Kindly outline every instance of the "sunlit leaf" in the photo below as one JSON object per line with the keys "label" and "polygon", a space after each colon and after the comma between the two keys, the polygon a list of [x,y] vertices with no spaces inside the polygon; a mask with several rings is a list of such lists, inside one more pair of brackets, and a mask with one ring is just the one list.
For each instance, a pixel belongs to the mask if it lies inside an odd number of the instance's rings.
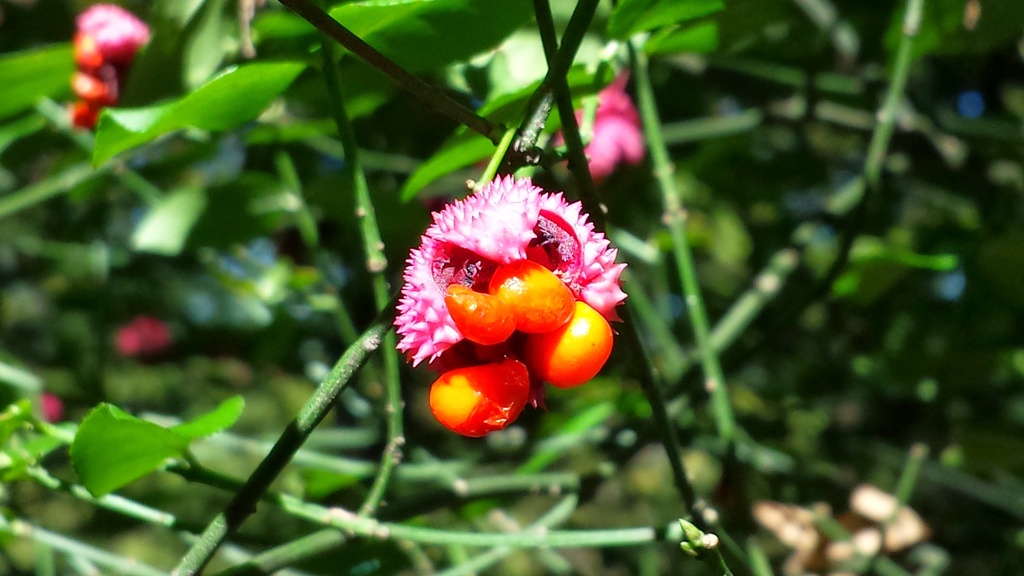
{"label": "sunlit leaf", "polygon": [[625,39],[637,33],[667,25],[680,23],[709,15],[722,10],[725,6],[723,0],[622,0],[609,18],[608,35],[614,38]]}
{"label": "sunlit leaf", "polygon": [[223,402],[214,409],[188,422],[172,427],[172,431],[188,439],[193,440],[209,436],[224,430],[235,424],[242,413],[245,405],[244,398],[240,396],[233,396]]}
{"label": "sunlit leaf", "polygon": [[190,232],[206,206],[206,196],[202,189],[195,188],[187,188],[169,194],[150,210],[137,227],[132,236],[132,245],[135,250],[142,252],[148,252],[170,256],[180,253],[188,238]]}
{"label": "sunlit leaf", "polygon": [[138,108],[112,108],[105,110],[98,125],[93,162],[98,165],[119,153],[133,148],[170,132],[188,127],[214,131],[231,129],[255,118],[273,99],[281,94],[305,68],[304,64],[292,62],[263,62],[240,66],[224,72],[184,97],[157,105]]}
{"label": "sunlit leaf", "polygon": [[190,441],[184,436],[153,423],[139,419],[110,404],[103,403],[91,411],[82,422],[72,444],[70,452],[72,463],[84,486],[92,493],[97,496],[109,493],[157,469],[165,460],[183,455]]}
{"label": "sunlit leaf", "polygon": [[23,111],[33,106],[39,99],[46,97],[61,99],[70,92],[70,79],[74,70],[74,63],[71,45],[67,43],[0,55],[0,119]]}
{"label": "sunlit leaf", "polygon": [[474,55],[496,46],[506,37],[530,19],[532,12],[530,4],[519,0],[491,0],[483,3],[473,0],[369,0],[343,4],[332,10],[330,14],[382,53],[410,71],[417,72],[431,70]]}
{"label": "sunlit leaf", "polygon": [[242,413],[244,402],[241,397],[236,396],[227,400],[211,411],[193,420],[168,429],[152,422],[137,418],[110,404],[102,403],[92,410],[80,425],[70,449],[72,463],[84,486],[93,494],[99,496],[113,491],[156,470],[168,459],[184,456],[191,441],[219,432],[233,425]]}
{"label": "sunlit leaf", "polygon": [[718,26],[716,22],[706,21],[679,28],[667,28],[652,35],[644,44],[644,51],[650,55],[682,53],[712,53],[718,48]]}

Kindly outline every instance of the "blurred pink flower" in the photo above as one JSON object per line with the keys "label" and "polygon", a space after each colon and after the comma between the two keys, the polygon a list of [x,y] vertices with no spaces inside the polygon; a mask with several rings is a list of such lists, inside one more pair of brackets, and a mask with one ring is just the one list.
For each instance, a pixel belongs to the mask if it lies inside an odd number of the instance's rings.
{"label": "blurred pink flower", "polygon": [[72,80],[72,89],[81,98],[70,106],[69,113],[72,125],[91,130],[95,125],[102,108],[116,104],[128,70],[138,51],[149,40],[150,34],[148,26],[132,14],[119,6],[111,4],[94,4],[77,17],[77,31],[74,37],[74,56],[78,70]]}
{"label": "blurred pink flower", "polygon": [[131,322],[119,329],[116,334],[115,341],[116,348],[119,354],[126,357],[145,357],[154,355],[168,348],[172,343],[170,332],[165,323],[160,319],[150,316],[141,315],[133,318]]}
{"label": "blurred pink flower", "polygon": [[625,265],[615,263],[616,252],[602,233],[596,232],[579,204],[566,202],[561,193],[545,193],[528,179],[508,177],[496,179],[465,199],[455,201],[433,214],[433,223],[421,238],[421,245],[411,251],[404,274],[405,281],[395,323],[400,338],[399,349],[406,352],[414,365],[426,360],[432,364],[447,350],[464,339],[447,310],[445,296],[448,286],[455,283],[485,289],[497,266],[526,259],[542,264],[555,273],[570,289],[576,298],[584,301],[608,319],[617,320],[615,308],[626,297],[619,285],[619,277]]}
{"label": "blurred pink flower", "polygon": [[46,422],[55,423],[63,419],[64,411],[63,403],[60,398],[53,394],[48,392],[43,392],[40,398],[43,417]]}
{"label": "blurred pink flower", "polygon": [[[80,54],[80,58],[84,58],[91,53],[88,47],[81,44],[92,44],[103,62],[121,66],[130,64],[141,47],[149,40],[150,32],[149,27],[132,13],[115,4],[94,4],[78,15],[76,22],[78,33],[75,40],[76,48]],[[80,66],[84,63],[79,59]]]}
{"label": "blurred pink flower", "polygon": [[[632,100],[625,90],[628,74],[623,74],[608,86],[598,93],[598,106],[595,112],[591,140],[585,147],[585,152],[588,158],[588,165],[593,179],[600,181],[609,176],[620,164],[639,165],[645,157],[645,147],[639,114]],[[556,137],[556,145],[565,142],[560,132]],[[578,122],[582,122],[583,112],[578,110],[576,117]]]}

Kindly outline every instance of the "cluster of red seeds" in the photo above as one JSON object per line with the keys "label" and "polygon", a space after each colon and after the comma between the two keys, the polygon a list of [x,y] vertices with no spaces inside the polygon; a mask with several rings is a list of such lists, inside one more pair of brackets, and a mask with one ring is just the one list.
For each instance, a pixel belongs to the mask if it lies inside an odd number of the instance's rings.
{"label": "cluster of red seeds", "polygon": [[449,313],[466,341],[459,345],[473,348],[460,353],[477,358],[475,365],[445,371],[431,386],[429,401],[432,414],[446,427],[463,435],[477,437],[504,428],[516,418],[531,399],[537,402],[537,389],[543,381],[560,388],[570,388],[587,382],[599,372],[609,357],[613,343],[613,333],[607,320],[584,301],[578,300],[557,275],[543,265],[530,260],[521,260],[496,268],[485,286],[469,286],[456,282],[447,287],[445,302]]}
{"label": "cluster of red seeds", "polygon": [[149,28],[133,15],[116,5],[96,4],[78,17],[78,30],[73,39],[74,53],[77,70],[72,78],[71,87],[80,99],[70,106],[71,123],[75,126],[86,129],[94,128],[102,108],[116,104],[128,70],[140,47],[149,39]]}

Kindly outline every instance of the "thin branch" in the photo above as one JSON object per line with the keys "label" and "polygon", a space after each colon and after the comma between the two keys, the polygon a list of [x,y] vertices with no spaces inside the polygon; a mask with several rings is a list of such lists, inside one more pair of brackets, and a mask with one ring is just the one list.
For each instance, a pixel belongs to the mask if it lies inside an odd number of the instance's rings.
{"label": "thin branch", "polygon": [[545,53],[548,64],[548,70],[542,83],[532,95],[527,105],[528,112],[524,117],[517,131],[517,135],[512,145],[512,151],[516,154],[516,158],[508,158],[511,170],[523,164],[536,164],[543,163],[543,153],[536,146],[554,104],[553,81],[559,78],[564,80],[573,63],[576,54],[589,27],[596,9],[596,2],[593,7],[588,3],[580,2],[571,16],[560,43],[556,41],[544,46]]}
{"label": "thin branch", "polygon": [[671,237],[673,252],[679,272],[691,325],[705,375],[705,386],[711,396],[713,414],[720,437],[728,443],[734,441],[736,424],[718,356],[711,343],[709,323],[698,281],[692,254],[686,239],[686,214],[674,176],[674,168],[669,158],[667,147],[661,135],[660,121],[648,72],[646,58],[629,41],[629,51],[636,77],[640,111],[644,130],[663,200],[664,218]]}
{"label": "thin branch", "polygon": [[281,3],[301,16],[319,30],[376,69],[386,75],[428,107],[481,134],[497,144],[505,130],[503,126],[498,125],[476,114],[441,91],[413,75],[361,39],[339,23],[310,0],[280,0]]}
{"label": "thin branch", "polygon": [[21,538],[27,538],[67,555],[86,559],[115,573],[133,576],[166,576],[166,573],[142,563],[135,559],[117,555],[17,519],[8,521],[0,515],[0,534],[7,534]]}
{"label": "thin branch", "polygon": [[358,370],[381,344],[382,337],[390,330],[394,307],[392,302],[354,344],[347,349],[295,418],[284,431],[272,449],[223,511],[213,519],[172,572],[173,576],[191,576],[200,572],[212,558],[218,548],[255,510],[257,502],[263,497],[270,485],[288,463],[317,425],[331,409],[340,393],[347,387]]}
{"label": "thin branch", "polygon": [[[687,515],[693,514],[697,503],[695,491],[690,483],[681,456],[681,447],[675,430],[668,417],[665,400],[650,368],[651,364],[641,341],[638,324],[632,319],[633,313],[632,306],[628,300],[622,312],[626,342],[632,352],[630,356],[634,361],[643,391],[651,407],[659,437],[667,453],[675,485],[679,493]],[[582,202],[593,218],[597,231],[606,229],[605,216],[590,175],[567,83],[563,77],[551,77],[552,84],[563,125],[563,132],[569,152],[570,167],[581,190]],[[534,4],[539,31],[545,44],[545,52],[550,59],[555,52],[555,33],[548,0],[534,0]],[[588,0],[580,0],[576,11],[589,7],[591,11],[597,4]]]}
{"label": "thin branch", "polygon": [[[356,213],[367,258],[366,266],[371,275],[374,298],[378,312],[382,312],[389,305],[388,284],[386,277],[387,261],[366,176],[361,164],[357,140],[348,115],[330,43],[325,39],[322,43],[324,75],[340,140],[343,146],[355,194]],[[384,336],[383,353],[383,373],[385,388],[385,412],[387,441],[381,457],[380,466],[366,498],[360,509],[360,515],[372,515],[383,499],[393,471],[402,457],[401,446],[405,443],[403,427],[403,406],[400,387],[399,362],[395,336],[391,333]]]}

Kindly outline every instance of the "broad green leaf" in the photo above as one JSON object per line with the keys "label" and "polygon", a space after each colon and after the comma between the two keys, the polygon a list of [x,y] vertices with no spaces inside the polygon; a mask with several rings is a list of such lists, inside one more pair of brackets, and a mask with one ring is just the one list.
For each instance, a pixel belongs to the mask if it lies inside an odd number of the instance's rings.
{"label": "broad green leaf", "polygon": [[608,22],[608,36],[619,39],[625,39],[637,33],[667,25],[680,23],[710,15],[725,8],[723,0],[623,0],[611,15]]}
{"label": "broad green leaf", "polygon": [[224,59],[227,48],[225,34],[229,26],[238,26],[233,19],[229,21],[225,18],[225,0],[206,0],[199,15],[188,29],[188,34],[184,44],[184,62],[183,81],[186,89],[193,89],[209,79],[220,66]]}
{"label": "broad green leaf", "polygon": [[202,189],[194,188],[186,188],[169,194],[150,210],[135,229],[131,239],[133,248],[138,251],[173,256],[181,252],[195,223],[203,212],[207,202],[206,195]]}
{"label": "broad green leaf", "polygon": [[162,104],[137,108],[109,108],[105,110],[98,125],[93,160],[94,164],[100,164],[117,154],[150,141],[164,134],[188,127],[214,131],[231,129],[255,118],[272,100],[283,92],[305,68],[305,64],[293,62],[261,62],[228,69],[188,95]]}
{"label": "broad green leaf", "polygon": [[494,144],[482,136],[472,133],[466,133],[461,137],[450,140],[443,148],[422,164],[416,170],[405,183],[401,192],[401,200],[408,201],[415,197],[424,187],[445,175],[470,165],[487,157],[493,153],[495,149]]}
{"label": "broad green leaf", "polygon": [[215,409],[193,420],[168,429],[151,422],[137,418],[110,404],[102,403],[90,412],[79,427],[71,446],[70,453],[73,466],[87,489],[96,496],[107,494],[155,470],[168,459],[184,456],[191,441],[222,431],[235,423],[242,413],[245,401],[239,396],[235,396],[222,403]]}
{"label": "broad green leaf", "polygon": [[685,53],[696,53],[707,54],[715,51],[718,46],[718,24],[713,21],[704,21],[688,26],[676,28],[666,28],[652,35],[644,44],[644,50],[648,55]]}
{"label": "broad green leaf", "polygon": [[59,99],[70,92],[70,80],[74,70],[74,63],[71,45],[67,43],[11,53],[0,56],[0,119],[30,109],[40,98],[47,97]]}
{"label": "broad green leaf", "polygon": [[99,496],[109,493],[157,469],[165,460],[183,455],[188,445],[188,439],[182,435],[153,423],[139,419],[110,404],[103,403],[94,408],[81,423],[70,449],[71,461],[84,486],[94,495]]}
{"label": "broad green leaf", "polygon": [[333,16],[376,49],[412,72],[421,72],[436,69],[453,62],[465,59],[498,45],[502,40],[530,19],[532,11],[529,3],[518,0],[491,0],[484,2],[473,0],[370,0],[342,4],[330,12]]}
{"label": "broad green leaf", "polygon": [[285,10],[272,10],[268,9],[259,11],[252,25],[254,40],[258,42],[274,39],[289,39],[315,33],[316,29],[305,19],[292,12]]}
{"label": "broad green leaf", "polygon": [[359,2],[346,2],[330,10],[330,15],[336,20],[356,35],[364,39],[370,36],[375,31],[386,28],[415,15],[429,6],[434,0],[367,0]]}
{"label": "broad green leaf", "polygon": [[190,440],[194,440],[212,435],[222,431],[234,425],[242,414],[245,404],[243,397],[236,395],[224,401],[213,410],[190,421],[173,427],[172,431]]}

